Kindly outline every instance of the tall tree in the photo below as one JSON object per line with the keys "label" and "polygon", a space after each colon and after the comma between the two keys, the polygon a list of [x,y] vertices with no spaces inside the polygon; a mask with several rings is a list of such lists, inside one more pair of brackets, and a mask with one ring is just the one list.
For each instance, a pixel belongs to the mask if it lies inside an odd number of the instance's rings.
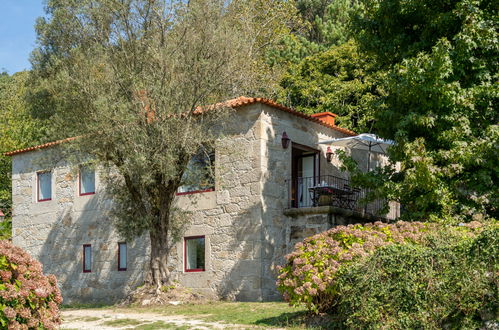
{"label": "tall tree", "polygon": [[286,104],[308,114],[326,111],[331,111],[339,115],[338,123],[345,127],[361,132],[369,132],[373,130],[373,112],[370,104],[376,100],[380,91],[375,82],[379,74],[370,58],[359,53],[356,42],[351,41],[352,34],[351,27],[351,17],[362,13],[362,5],[360,1],[354,0],[297,0],[296,6],[301,19],[300,24],[275,47],[267,55],[268,62],[273,68],[278,67],[282,72],[277,93],[277,97],[281,103]]}
{"label": "tall tree", "polygon": [[49,0],[47,4],[47,16],[39,20],[37,26],[39,47],[33,54],[33,63],[38,80],[58,107],[52,120],[54,136],[83,136],[70,145],[82,153],[93,155],[97,163],[117,173],[110,172],[107,182],[111,196],[115,201],[112,215],[119,231],[123,236],[131,238],[147,233],[151,244],[150,269],[146,280],[158,288],[170,279],[167,266],[171,239],[180,215],[172,204],[188,162],[201,148],[213,144],[217,137],[220,116],[227,112],[226,106],[213,107],[199,115],[199,107],[246,93],[265,90],[270,80],[262,75],[263,56],[268,46],[287,32],[286,23],[291,16],[285,1],[237,0],[229,2],[221,0],[98,0]]}
{"label": "tall tree", "polygon": [[297,110],[310,114],[328,111],[338,115],[337,123],[343,127],[360,132],[371,132],[373,128],[373,103],[377,101],[381,93],[378,89],[376,81],[381,72],[377,72],[371,60],[359,52],[355,41],[350,41],[341,45],[332,47],[325,51],[307,57],[298,63],[290,65],[280,82],[279,99],[282,103],[292,104]]}
{"label": "tall tree", "polygon": [[30,103],[27,101],[28,93],[28,89],[27,85],[29,73],[26,71],[16,73],[11,76],[5,73],[0,74],[0,208],[9,218],[11,214],[12,199],[11,196],[11,158],[4,156],[4,153],[13,150],[30,146],[42,142],[46,134],[46,121],[42,119],[32,116]]}
{"label": "tall tree", "polygon": [[400,201],[412,219],[440,219],[459,215],[464,219],[468,219],[499,215],[498,185],[499,105],[499,46],[498,42],[499,20],[497,2],[490,0],[461,0],[428,2],[424,0],[379,0],[366,2],[365,16],[356,20],[357,36],[362,49],[382,67],[390,72],[383,84],[387,92],[376,109],[376,120],[378,133],[386,138],[394,139],[398,142],[391,152],[391,161],[400,163],[401,169],[398,173],[388,169],[375,184],[391,197]]}
{"label": "tall tree", "polygon": [[297,0],[296,5],[299,12],[305,21],[309,23],[309,28],[305,36],[308,40],[317,44],[326,46],[327,47],[344,43],[351,37],[350,22],[350,17],[353,12],[358,12],[361,8],[360,1],[356,0]]}
{"label": "tall tree", "polygon": [[357,0],[298,0],[293,3],[296,5],[296,13],[299,19],[295,20],[292,29],[292,33],[284,36],[278,45],[268,51],[267,60],[272,66],[283,66],[287,67],[290,64],[297,64],[306,57],[326,51],[332,47],[340,45],[346,42],[353,36],[350,28],[351,16],[362,12],[361,2]]}

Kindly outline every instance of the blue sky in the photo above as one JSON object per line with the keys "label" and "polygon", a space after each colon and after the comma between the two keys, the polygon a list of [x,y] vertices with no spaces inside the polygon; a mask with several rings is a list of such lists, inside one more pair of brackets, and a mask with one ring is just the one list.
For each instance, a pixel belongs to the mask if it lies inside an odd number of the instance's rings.
{"label": "blue sky", "polygon": [[30,69],[29,56],[35,45],[36,36],[34,26],[36,18],[43,15],[43,0],[0,0],[0,71],[6,71],[10,74],[26,69]]}

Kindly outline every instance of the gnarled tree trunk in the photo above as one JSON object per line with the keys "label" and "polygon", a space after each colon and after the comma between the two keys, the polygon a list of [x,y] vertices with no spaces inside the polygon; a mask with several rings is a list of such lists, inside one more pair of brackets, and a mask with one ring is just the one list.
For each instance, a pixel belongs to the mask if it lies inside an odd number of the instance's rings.
{"label": "gnarled tree trunk", "polygon": [[149,236],[150,236],[151,252],[149,273],[147,277],[147,281],[156,288],[158,294],[162,286],[170,284],[170,274],[167,265],[169,253],[168,238],[168,233],[163,231],[150,231]]}
{"label": "gnarled tree trunk", "polygon": [[[168,259],[170,251],[169,232],[171,223],[170,218],[172,215],[172,206],[177,188],[180,183],[180,178],[174,181],[169,181],[167,185],[162,185],[163,179],[163,175],[159,172],[156,178],[158,182],[154,187],[161,187],[152,191],[156,193],[158,203],[157,208],[154,213],[157,215],[156,220],[149,230],[151,250],[149,269],[148,275],[146,277],[146,281],[156,288],[156,293],[160,292],[162,286],[171,285],[170,273],[168,269]],[[180,157],[184,163],[187,163],[188,156]]]}

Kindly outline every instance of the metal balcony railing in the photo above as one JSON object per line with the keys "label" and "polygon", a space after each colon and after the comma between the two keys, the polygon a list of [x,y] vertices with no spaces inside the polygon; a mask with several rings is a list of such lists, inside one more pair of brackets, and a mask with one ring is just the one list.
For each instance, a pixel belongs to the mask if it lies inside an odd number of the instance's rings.
{"label": "metal balcony railing", "polygon": [[349,180],[330,175],[324,175],[312,177],[301,177],[288,181],[289,208],[298,208],[324,206],[333,206],[345,209],[352,210],[365,214],[392,219],[396,218],[396,211],[391,208],[387,214],[382,214],[381,212],[385,204],[385,200],[377,200],[367,203],[363,202],[369,192],[367,189],[361,189],[352,186]]}

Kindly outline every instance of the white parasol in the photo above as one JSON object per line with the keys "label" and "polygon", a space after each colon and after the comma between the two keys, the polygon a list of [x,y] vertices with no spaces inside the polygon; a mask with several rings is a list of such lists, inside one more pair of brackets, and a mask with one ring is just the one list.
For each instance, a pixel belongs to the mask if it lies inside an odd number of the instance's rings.
{"label": "white parasol", "polygon": [[370,166],[371,152],[380,153],[385,154],[388,147],[394,145],[394,141],[382,139],[377,136],[373,134],[364,133],[355,136],[335,139],[320,142],[320,144],[328,144],[332,146],[344,147],[354,149],[366,150],[368,153],[367,170],[370,171]]}

